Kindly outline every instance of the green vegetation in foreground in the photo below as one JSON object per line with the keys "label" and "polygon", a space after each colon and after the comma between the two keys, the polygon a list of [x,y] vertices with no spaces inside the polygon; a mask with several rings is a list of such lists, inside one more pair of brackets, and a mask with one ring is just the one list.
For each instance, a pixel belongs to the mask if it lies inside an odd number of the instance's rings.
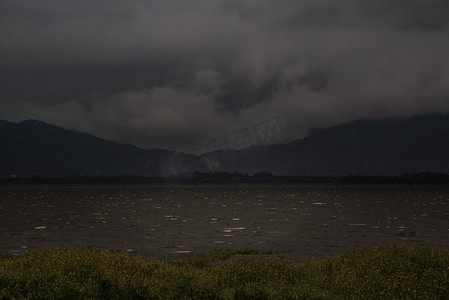
{"label": "green vegetation in foreground", "polygon": [[0,260],[0,299],[18,298],[37,299],[217,299],[345,299],[449,299],[449,250],[440,250],[428,247],[414,248],[396,245],[356,250],[320,261],[308,261],[300,263],[277,257],[260,257],[274,252],[243,249],[236,251],[225,249],[216,250],[208,255],[186,255],[178,262],[158,261],[146,261],[134,256],[118,253],[111,253],[90,247],[74,250],[49,249],[40,252],[30,251],[19,257]]}

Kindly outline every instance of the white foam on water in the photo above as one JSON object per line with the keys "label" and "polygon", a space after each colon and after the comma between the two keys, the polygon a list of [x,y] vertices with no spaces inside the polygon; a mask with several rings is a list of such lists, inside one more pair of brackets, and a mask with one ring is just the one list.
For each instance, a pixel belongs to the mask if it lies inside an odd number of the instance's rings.
{"label": "white foam on water", "polygon": [[235,230],[243,230],[246,228],[244,227],[229,227],[227,228],[221,228],[221,230],[232,230],[230,231]]}
{"label": "white foam on water", "polygon": [[34,229],[39,230],[45,229],[48,227],[44,226],[37,226],[35,227],[34,228]]}

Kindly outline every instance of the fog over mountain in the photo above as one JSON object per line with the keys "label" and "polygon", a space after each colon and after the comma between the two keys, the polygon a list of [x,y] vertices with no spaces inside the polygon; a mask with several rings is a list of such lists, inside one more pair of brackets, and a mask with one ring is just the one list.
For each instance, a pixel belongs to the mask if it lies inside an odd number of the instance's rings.
{"label": "fog over mountain", "polygon": [[400,175],[404,173],[434,172],[449,173],[449,115],[430,115],[416,117],[405,120],[360,120],[332,127],[315,130],[306,138],[283,144],[214,151],[198,155],[192,155],[161,149],[145,150],[130,144],[120,144],[102,139],[85,133],[65,129],[38,121],[32,120],[16,123],[0,121],[0,177],[6,177],[13,175],[29,177],[34,175],[45,176],[61,176],[70,174],[83,175],[120,175],[167,176],[190,172],[210,172],[247,173],[251,174],[267,172],[277,175],[333,176],[362,175]]}
{"label": "fog over mountain", "polygon": [[137,1],[99,0],[84,1],[30,0],[1,0],[0,8],[0,119],[16,122],[35,119],[66,128],[90,133],[108,140],[131,143],[145,149],[162,148],[179,151],[193,152],[210,139],[219,139],[233,132],[279,116],[284,124],[286,139],[292,141],[306,136],[312,128],[327,127],[360,119],[407,118],[417,114],[449,113],[449,2],[444,0],[384,0],[374,1],[348,0],[337,1],[323,0],[247,0]]}

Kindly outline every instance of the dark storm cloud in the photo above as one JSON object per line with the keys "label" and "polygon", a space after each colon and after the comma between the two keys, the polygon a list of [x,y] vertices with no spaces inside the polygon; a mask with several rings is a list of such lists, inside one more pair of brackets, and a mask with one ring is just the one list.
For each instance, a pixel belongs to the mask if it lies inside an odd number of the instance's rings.
{"label": "dark storm cloud", "polygon": [[214,138],[278,115],[282,117],[293,139],[303,136],[312,128],[326,126],[361,118],[388,117],[406,117],[417,113],[449,112],[449,26],[447,15],[449,4],[446,0],[386,0],[372,1],[350,0],[337,1],[325,0],[264,0],[120,1],[116,0],[66,1],[0,0],[0,7],[0,118],[17,121],[34,118],[71,128],[88,131],[103,137],[147,147],[167,147],[173,149],[190,150],[210,138]]}
{"label": "dark storm cloud", "polygon": [[413,30],[439,30],[447,27],[449,20],[446,13],[449,9],[449,4],[447,1],[435,0],[426,1],[416,0],[384,1],[366,1],[362,4],[357,5],[355,12],[367,17],[373,22],[381,23],[383,22],[395,27]]}

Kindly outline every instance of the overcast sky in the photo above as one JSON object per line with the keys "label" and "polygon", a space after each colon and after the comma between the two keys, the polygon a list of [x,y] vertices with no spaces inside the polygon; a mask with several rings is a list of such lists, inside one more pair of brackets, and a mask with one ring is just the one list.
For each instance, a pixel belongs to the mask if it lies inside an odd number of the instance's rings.
{"label": "overcast sky", "polygon": [[304,136],[313,128],[329,126],[362,118],[407,117],[418,113],[449,113],[449,1],[445,0],[271,0],[126,0],[0,0],[0,118],[14,122],[30,119],[37,119],[67,128],[88,132],[107,139],[132,143],[144,148],[158,147],[190,152],[209,140],[277,116],[282,119],[290,141]]}

